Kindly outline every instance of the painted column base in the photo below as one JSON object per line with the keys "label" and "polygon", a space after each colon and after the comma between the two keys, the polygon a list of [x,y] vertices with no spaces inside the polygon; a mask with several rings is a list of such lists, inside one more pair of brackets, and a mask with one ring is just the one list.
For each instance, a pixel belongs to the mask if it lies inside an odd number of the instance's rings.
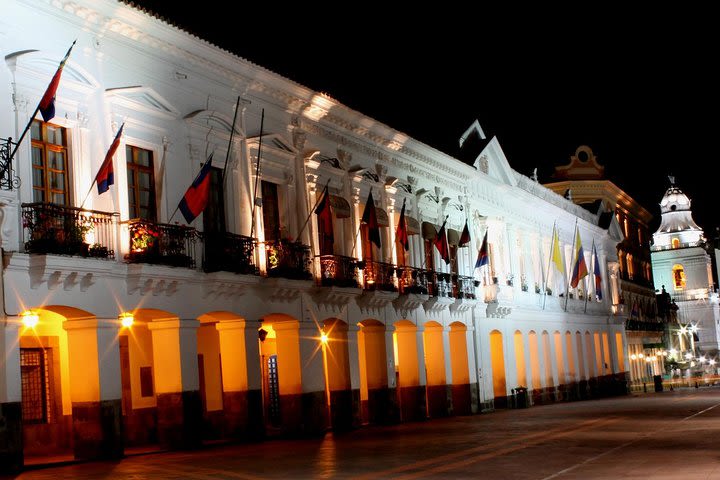
{"label": "painted column base", "polygon": [[122,414],[121,399],[107,400],[95,402],[72,402],[72,416],[74,455],[76,459],[113,459],[122,458],[124,454],[124,446],[122,430]]}
{"label": "painted column base", "polygon": [[394,388],[386,388],[372,389],[368,389],[368,419],[370,424],[392,424],[400,422],[400,414],[397,390]]}
{"label": "painted column base", "polygon": [[186,391],[173,393],[157,394],[157,422],[159,443],[163,446],[172,449],[192,449],[200,446],[202,438],[202,403],[199,391]]}
{"label": "painted column base", "polygon": [[472,403],[471,384],[462,384],[460,385],[452,385],[451,388],[452,401],[453,415],[468,415],[475,412],[472,411]]}
{"label": "painted column base", "polygon": [[23,440],[21,402],[10,402],[6,403],[0,403],[0,474],[6,474],[15,473],[21,470],[23,465]]}
{"label": "painted column base", "polygon": [[246,391],[223,392],[224,422],[224,429],[223,434],[226,438],[243,439],[261,439],[265,435],[262,402],[262,394],[260,390]]}
{"label": "painted column base", "polygon": [[402,421],[408,421],[427,420],[426,386],[411,386],[409,387],[400,387],[400,399],[401,417]]}
{"label": "painted column base", "polygon": [[453,409],[452,398],[452,385],[427,385],[427,392],[428,414],[429,418],[435,418],[446,417],[452,414]]}
{"label": "painted column base", "polygon": [[124,421],[124,437],[126,446],[137,446],[150,444],[158,442],[157,433],[157,411],[156,407],[148,407],[144,408],[133,409],[125,414]]}
{"label": "painted column base", "polygon": [[470,383],[470,405],[472,414],[477,414],[482,411],[482,407],[480,399],[480,386],[478,382]]}
{"label": "painted column base", "polygon": [[302,394],[302,433],[309,436],[324,435],[328,427],[328,413],[326,396],[326,392],[323,391],[319,392],[308,392]]}
{"label": "painted column base", "polygon": [[360,413],[360,392],[358,388],[354,390],[336,390],[330,392],[331,408],[331,428],[335,431],[347,431],[359,427],[361,422]]}

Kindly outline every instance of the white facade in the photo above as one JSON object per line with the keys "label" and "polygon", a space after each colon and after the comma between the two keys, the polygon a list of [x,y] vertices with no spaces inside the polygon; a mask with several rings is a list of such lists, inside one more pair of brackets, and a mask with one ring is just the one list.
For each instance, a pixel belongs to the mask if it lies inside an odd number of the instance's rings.
{"label": "white facade", "polygon": [[[65,128],[69,206],[79,207],[90,190],[84,209],[113,213],[108,238],[101,240],[99,227],[84,233],[83,243],[109,246],[115,253],[107,259],[51,254],[29,254],[39,207],[34,205],[33,161],[29,137],[20,146],[12,164],[20,187],[1,191],[5,328],[0,329],[0,348],[6,360],[0,367],[0,402],[7,412],[23,401],[21,355],[41,348],[54,351],[54,411],[40,412],[60,425],[54,439],[57,448],[73,448],[77,457],[99,456],[83,439],[107,435],[78,420],[75,409],[109,405],[138,443],[154,441],[185,447],[200,439],[186,438],[201,421],[187,415],[197,407],[197,417],[229,436],[228,424],[244,432],[260,421],[266,431],[305,431],[365,422],[407,420],[504,406],[516,387],[527,386],[536,402],[580,397],[612,390],[611,379],[622,379],[629,363],[622,319],[615,319],[618,305],[615,243],[593,215],[512,169],[494,137],[471,167],[320,94],[215,47],[128,6],[108,0],[36,2],[12,0],[4,6],[0,26],[0,137],[19,137],[68,46],[77,39],[58,88],[54,126]],[[176,206],[209,154],[214,152],[214,167],[224,167],[237,97],[242,99],[225,172],[225,227],[235,241],[251,236],[259,242],[248,257],[260,270],[237,273],[232,255],[209,247],[202,214],[190,225],[179,267],[146,263],[135,252],[138,223],[133,221],[128,152],[137,149],[152,157],[154,228],[177,229]],[[544,294],[554,224],[570,271],[576,225],[581,237],[589,272],[594,240],[602,268],[603,301],[595,301],[592,273],[570,299]],[[297,239],[311,249],[310,278],[271,274],[278,249],[272,228],[283,238]],[[334,198],[332,255],[322,256],[316,215],[309,215],[326,184]],[[457,271],[444,264],[429,237],[446,219],[450,246],[468,220],[471,236],[470,246],[457,248]],[[90,185],[120,124],[126,125],[115,159],[115,184],[102,196]],[[360,222],[369,192],[375,197],[382,247],[368,254]],[[403,268],[394,239],[402,202],[414,226]],[[344,259],[361,262],[356,285],[324,284],[324,279],[337,280]],[[473,268],[484,233],[488,231],[491,265],[480,271]],[[123,328],[117,318],[126,311],[135,314],[135,326]],[[20,322],[29,310],[40,318],[34,330]],[[178,404],[186,406],[176,425],[168,420]],[[221,266],[206,274],[208,261],[214,254]],[[274,408],[282,410],[282,422],[273,423]],[[272,382],[271,368],[279,370],[279,387]],[[142,437],[142,429],[156,431],[157,438]],[[262,150],[259,179],[256,174],[258,151]],[[423,286],[411,273],[431,279]],[[253,196],[262,200],[253,212]]]}
{"label": "white facade", "polygon": [[[661,224],[658,230],[653,236],[652,259],[653,275],[656,285],[666,289],[678,306],[677,318],[680,324],[686,327],[682,344],[685,350],[696,356],[705,353],[714,355],[720,345],[720,310],[718,304],[718,296],[713,284],[711,257],[706,250],[703,232],[692,219],[690,199],[674,184],[666,192],[660,204],[662,217]],[[696,333],[699,341],[695,341],[693,333]]]}

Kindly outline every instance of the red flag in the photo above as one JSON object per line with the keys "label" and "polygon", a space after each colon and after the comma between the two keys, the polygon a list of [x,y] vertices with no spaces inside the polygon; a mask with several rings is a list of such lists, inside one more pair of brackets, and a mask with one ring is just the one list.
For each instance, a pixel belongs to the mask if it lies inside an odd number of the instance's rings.
{"label": "red flag", "polygon": [[467,219],[466,220],[465,225],[459,239],[459,247],[463,247],[467,245],[471,240],[470,234],[468,226]]}
{"label": "red flag", "polygon": [[124,124],[123,124],[118,131],[108,151],[102,164],[101,165],[95,178],[97,184],[98,194],[101,194],[108,191],[110,185],[114,185],[114,178],[113,157],[120,143],[120,139],[122,135]]}
{"label": "red flag", "polygon": [[210,177],[209,173],[211,168],[212,158],[212,153],[194,181],[187,190],[178,207],[189,224],[204,210],[208,203],[210,190]]}
{"label": "red flag", "polygon": [[396,241],[401,243],[401,244],[405,250],[409,250],[409,241],[408,234],[405,217],[405,199],[403,202],[396,232]]}
{"label": "red flag", "polygon": [[323,192],[323,196],[315,210],[315,214],[317,215],[319,232],[326,237],[333,238],[333,221],[328,188],[327,185]]}
{"label": "red flag", "polygon": [[448,266],[450,262],[449,248],[447,240],[445,227],[447,216],[440,229],[434,241],[434,244],[438,250],[442,258]]}
{"label": "red flag", "polygon": [[361,220],[361,223],[368,225],[369,236],[369,240],[379,248],[381,247],[380,238],[379,225],[377,219],[374,202],[372,195],[372,191],[370,191],[368,197]]}
{"label": "red flag", "polygon": [[47,122],[54,118],[55,114],[55,102],[56,92],[58,88],[62,72],[66,62],[68,59],[72,49],[76,42],[75,40],[58,67],[39,104],[38,108],[44,121]]}

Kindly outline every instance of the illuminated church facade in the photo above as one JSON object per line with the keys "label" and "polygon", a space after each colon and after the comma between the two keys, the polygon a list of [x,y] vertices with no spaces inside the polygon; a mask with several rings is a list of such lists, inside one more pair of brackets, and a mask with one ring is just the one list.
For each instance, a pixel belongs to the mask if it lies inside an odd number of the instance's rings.
{"label": "illuminated church facade", "polygon": [[[207,439],[306,434],[506,408],[523,402],[522,387],[528,389],[528,404],[572,400],[626,392],[627,342],[619,305],[616,241],[594,215],[511,168],[496,137],[484,142],[470,166],[314,91],[220,49],[131,6],[109,0],[36,2],[9,0],[0,19],[0,135],[3,139],[0,187],[3,316],[0,320],[0,465],[7,471],[48,454],[90,458],[117,458],[141,445],[192,448]],[[188,223],[176,207],[211,154],[210,192],[204,212]],[[560,273],[549,265],[556,230],[568,283],[579,237],[589,274],[576,289],[555,289]],[[57,89],[54,118],[32,117],[66,51],[76,38]],[[93,181],[120,126],[124,127],[114,159],[114,183],[100,195]],[[319,229],[316,204],[328,194],[331,215]],[[474,268],[486,235],[489,265]],[[595,290],[592,243],[597,250],[601,291]],[[403,205],[408,249],[397,239]],[[27,124],[31,129],[17,148],[7,138],[18,139]]]}

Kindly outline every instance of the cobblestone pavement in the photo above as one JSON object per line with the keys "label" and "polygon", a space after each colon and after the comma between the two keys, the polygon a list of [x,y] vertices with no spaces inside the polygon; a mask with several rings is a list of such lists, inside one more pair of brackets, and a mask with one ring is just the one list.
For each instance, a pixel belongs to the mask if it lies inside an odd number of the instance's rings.
{"label": "cobblestone pavement", "polygon": [[118,462],[91,462],[30,470],[16,477],[20,479],[249,479],[351,478],[355,479],[474,478],[507,479],[720,479],[720,407],[720,387],[703,387],[600,400],[557,404],[464,417],[458,417],[386,427],[370,427],[342,435],[327,434],[324,438],[309,440],[274,440],[253,444],[218,445],[194,452],[171,452],[130,456]]}

